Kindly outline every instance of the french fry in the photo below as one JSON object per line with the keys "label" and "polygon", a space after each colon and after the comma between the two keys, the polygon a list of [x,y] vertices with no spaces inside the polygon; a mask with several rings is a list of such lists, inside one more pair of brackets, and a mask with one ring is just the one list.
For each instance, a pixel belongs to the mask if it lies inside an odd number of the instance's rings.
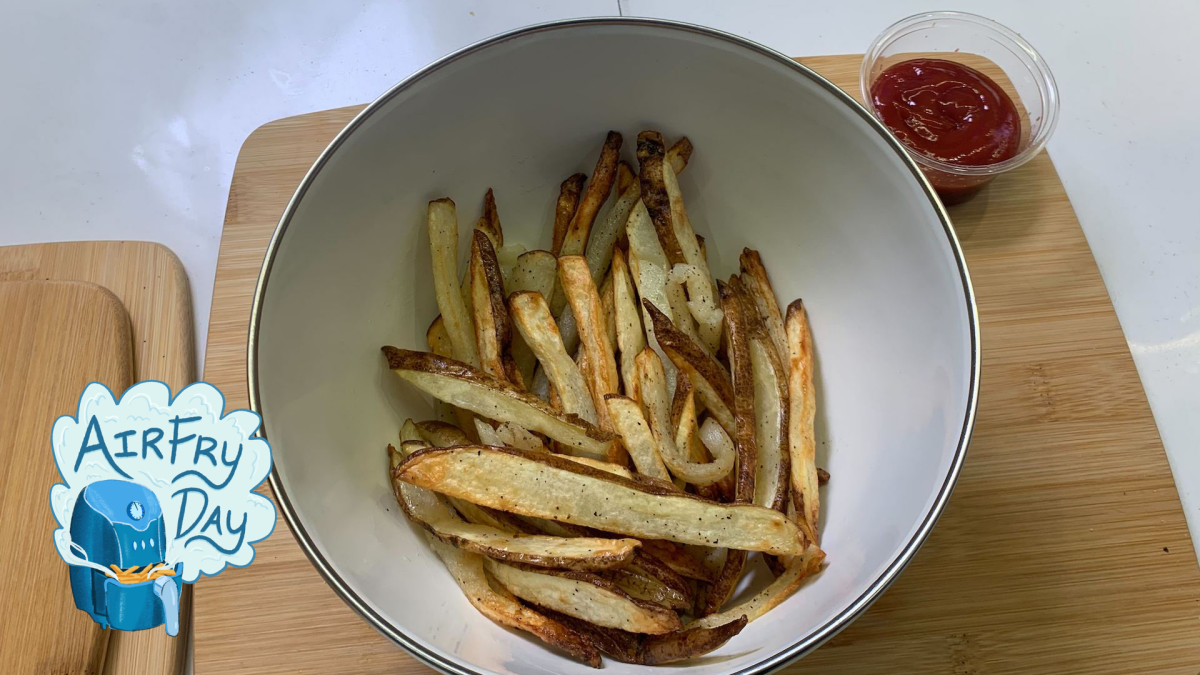
{"label": "french fry", "polygon": [[402,378],[435,397],[488,418],[503,422],[511,422],[529,430],[539,432],[563,444],[606,457],[614,437],[608,433],[596,428],[577,416],[557,413],[533,395],[518,390],[506,381],[488,375],[465,364],[431,354],[398,349],[390,346],[382,348],[391,368]]}
{"label": "french fry", "polygon": [[564,347],[552,315],[542,295],[535,292],[520,292],[512,295],[509,299],[511,314],[520,334],[536,356],[549,380],[555,387],[565,412],[577,415],[589,423],[595,424],[598,418],[589,387],[578,367]]}
{"label": "french fry", "polygon": [[[623,567],[631,560],[640,544],[635,539],[577,538],[511,534],[488,526],[476,525],[463,521],[454,510],[433,492],[393,479],[393,488],[407,517],[445,543],[498,560],[554,569],[601,570]],[[395,455],[402,454],[390,445],[388,449],[392,464],[398,465]]]}
{"label": "french fry", "polygon": [[615,203],[604,219],[593,228],[585,253],[593,279],[598,281],[608,267],[614,253],[615,245],[624,230],[630,214],[640,201],[640,189],[635,181],[630,187],[621,191]]}
{"label": "french fry", "polygon": [[553,228],[551,252],[557,257],[561,249],[569,226],[579,204],[580,197],[586,177],[584,173],[577,173],[564,180],[560,187],[560,192],[556,204]]}
{"label": "french fry", "polygon": [[[439,315],[428,328],[426,337],[431,352],[446,358],[453,358],[453,347],[445,328],[444,319]],[[474,415],[468,411],[439,401],[437,405],[447,407],[457,422],[460,429],[469,430],[468,437],[473,441],[478,441],[478,437],[474,435]]]}
{"label": "french fry", "polygon": [[617,431],[621,436],[625,447],[639,473],[663,480],[670,480],[670,476],[661,458],[657,444],[638,404],[630,398],[613,394],[606,397],[606,403],[613,423]]}
{"label": "french fry", "polygon": [[600,297],[583,257],[576,255],[559,257],[558,272],[559,278],[578,325],[582,346],[586,355],[583,371],[595,406],[599,426],[606,431],[614,430],[604,399],[605,395],[619,393],[619,381],[613,349],[608,337],[607,321]]}
{"label": "french fry", "polygon": [[[552,292],[556,275],[557,258],[547,251],[535,250],[520,255],[506,280],[505,292],[509,295],[513,293],[528,291],[540,293],[545,297]],[[527,389],[534,384],[537,361],[533,352],[518,331],[513,335],[510,352],[523,381]]]}
{"label": "french fry", "polygon": [[663,139],[660,133],[655,131],[642,131],[637,138],[637,157],[639,161],[639,176],[643,202],[646,206],[654,226],[659,241],[670,265],[687,262],[671,221],[671,205],[664,181],[664,169],[665,149]]}
{"label": "french fry", "polygon": [[793,594],[808,576],[819,571],[826,554],[815,546],[809,546],[802,555],[790,561],[784,574],[775,579],[769,586],[747,601],[722,612],[709,615],[687,624],[687,628],[709,628],[725,624],[735,617],[744,616],[751,622],[761,617],[771,609],[777,606]]}
{"label": "french fry", "polygon": [[468,312],[462,298],[462,292],[457,273],[458,227],[456,211],[453,201],[445,198],[429,202],[428,213],[428,231],[431,248],[432,272],[436,299],[455,358],[471,366],[477,367],[479,363],[472,318]]}
{"label": "french fry", "polygon": [[663,364],[654,350],[646,349],[636,358],[636,368],[638,376],[638,387],[650,429],[663,461],[673,475],[689,483],[700,485],[708,485],[717,481],[734,467],[735,453],[724,454],[707,463],[693,463],[686,455],[686,450],[677,446],[675,442],[676,427],[672,425]]}
{"label": "french fry", "polygon": [[549,571],[520,568],[491,560],[485,560],[486,569],[506,588],[519,598],[587,621],[600,626],[647,634],[664,634],[681,628],[682,624],[677,614],[656,604],[635,599],[620,590],[615,584],[597,575],[572,571]]}
{"label": "french fry", "polygon": [[758,251],[745,247],[739,259],[743,282],[765,324],[766,331],[781,361],[786,361],[789,357],[784,319],[774,291]]}
{"label": "french fry", "polygon": [[732,409],[734,395],[733,386],[729,373],[717,362],[681,331],[676,328],[667,316],[648,300],[643,297],[643,304],[663,352],[680,371],[687,375],[699,399],[711,415],[733,436],[736,432]]}
{"label": "french fry", "polygon": [[624,254],[615,250],[612,257],[611,276],[613,281],[614,311],[616,327],[616,341],[620,356],[620,374],[625,394],[634,400],[638,399],[636,384],[635,358],[646,346],[645,334]]}
{"label": "french fry", "polygon": [[743,616],[718,626],[687,626],[680,630],[666,635],[649,637],[643,641],[638,651],[637,662],[642,665],[654,666],[692,659],[718,649],[740,632],[749,621]]}
{"label": "french fry", "polygon": [[433,446],[442,447],[458,445],[465,445],[470,443],[467,435],[460,428],[448,423],[434,420],[416,422],[416,429],[422,440]]}
{"label": "french fry", "polygon": [[658,557],[645,554],[639,549],[634,555],[626,569],[632,572],[651,578],[689,601],[689,607],[694,598],[694,589],[687,579],[675,571]]}
{"label": "french fry", "polygon": [[693,146],[689,139],[685,136],[677,140],[666,152],[666,162],[669,164],[676,175],[681,174],[690,160],[691,155],[693,151]]}
{"label": "french fry", "polygon": [[[465,521],[478,525],[487,525],[503,532],[514,533],[528,531],[515,516],[504,512],[486,508],[456,498],[447,498],[448,502],[456,509]],[[471,442],[463,431],[453,425],[441,421],[432,420],[416,423],[416,430],[422,441],[431,446],[442,447],[465,445]]]}
{"label": "french fry", "polygon": [[699,267],[689,264],[679,264],[672,267],[667,283],[686,291],[686,308],[696,325],[694,339],[710,354],[715,353],[720,344],[723,325],[723,314],[714,297],[711,279]]}
{"label": "french fry", "polygon": [[462,446],[447,448],[432,448],[410,455],[396,472],[399,479],[440,493],[520,515],[555,520],[638,538],[665,539],[681,543],[758,550],[780,555],[796,555],[802,552],[799,528],[781,513],[749,504],[732,505],[716,503],[683,493],[666,484],[626,479],[551,454],[487,446]]}
{"label": "french fry", "polygon": [[787,309],[786,326],[789,360],[788,388],[790,409],[788,439],[791,457],[791,470],[792,492],[801,527],[810,543],[817,544],[820,501],[818,486],[819,481],[815,464],[815,390],[813,382],[814,360],[812,338],[803,302],[797,299]]}
{"label": "french fry", "polygon": [[636,183],[637,178],[630,165],[623,160],[618,163],[617,180],[616,185],[618,194],[622,194],[630,187]]}
{"label": "french fry", "polygon": [[402,424],[399,434],[399,439],[401,443],[408,441],[422,441],[424,440],[420,434],[419,430],[413,420],[409,418]]}
{"label": "french fry", "polygon": [[788,390],[787,375],[769,339],[764,332],[751,337],[749,344],[754,381],[754,411],[756,427],[757,466],[756,471],[754,503],[786,513],[791,463],[788,439]]}
{"label": "french fry", "polygon": [[653,577],[647,576],[624,569],[610,571],[606,575],[619,589],[635,599],[651,602],[677,612],[690,611],[694,601],[690,593],[682,593],[664,584]]}
{"label": "french fry", "polygon": [[503,358],[511,339],[511,328],[504,296],[502,276],[491,241],[482,229],[475,229],[472,240],[469,272],[473,302],[474,324],[477,352],[483,371],[499,379],[508,379]]}
{"label": "french fry", "polygon": [[503,233],[494,196],[493,190],[489,187],[484,197],[483,213],[476,226],[476,230],[485,232],[494,248],[497,252],[505,246]]}
{"label": "french fry", "polygon": [[[668,297],[667,280],[670,267],[656,234],[648,212],[644,204],[639,202],[630,214],[626,229],[628,240],[628,264],[635,287],[644,307],[648,303],[663,312],[667,322],[678,332],[687,335],[673,325],[673,309]],[[651,319],[647,310],[647,315],[644,320],[647,344],[664,355],[656,334],[658,326]],[[667,369],[669,383],[673,386],[675,378],[675,367]],[[684,316],[685,321],[691,321],[690,316]]]}
{"label": "french fry", "polygon": [[714,581],[716,576],[714,572],[709,570],[703,563],[675,542],[656,540],[644,540],[642,549],[637,556],[639,560],[650,556],[660,561],[667,567],[682,577],[710,583]]}

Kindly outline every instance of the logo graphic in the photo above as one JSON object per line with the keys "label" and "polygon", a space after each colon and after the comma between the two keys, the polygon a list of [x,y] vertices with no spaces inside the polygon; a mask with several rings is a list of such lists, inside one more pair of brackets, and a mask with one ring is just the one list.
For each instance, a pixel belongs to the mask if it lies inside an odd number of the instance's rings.
{"label": "logo graphic", "polygon": [[255,558],[253,545],[271,534],[277,516],[272,501],[252,491],[265,480],[271,469],[270,447],[265,439],[252,437],[262,423],[258,414],[240,409],[224,415],[224,396],[208,383],[194,383],[172,398],[169,387],[159,381],[144,381],[131,388],[118,400],[104,384],[92,383],[82,393],[75,417],[61,416],[52,429],[52,447],[63,483],[52,486],[49,501],[58,525],[52,536],[59,554],[69,566],[74,603],[100,625],[130,632],[164,625],[168,635],[178,635],[179,599],[183,583],[193,583],[201,576],[216,576],[228,566],[245,567]]}

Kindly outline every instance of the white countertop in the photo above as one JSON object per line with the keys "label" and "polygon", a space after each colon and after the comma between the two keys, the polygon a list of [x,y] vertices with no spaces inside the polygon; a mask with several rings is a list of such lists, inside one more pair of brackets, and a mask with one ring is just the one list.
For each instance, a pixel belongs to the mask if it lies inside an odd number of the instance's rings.
{"label": "white countertop", "polygon": [[[230,181],[239,147],[253,128],[281,117],[369,101],[425,63],[483,37],[523,25],[560,18],[621,13],[685,20],[738,33],[792,55],[859,53],[883,28],[902,17],[945,4],[911,0],[823,3],[778,0],[736,3],[659,0],[572,0],[538,5],[476,1],[362,2],[114,0],[106,3],[32,2],[9,4],[0,28],[0,80],[4,88],[0,215],[0,245],[58,240],[127,239],[159,241],[176,251],[188,271],[194,300],[197,346],[203,356],[219,243]],[[1200,4],[1192,2],[1108,3],[1014,0],[1002,2],[956,2],[953,8],[987,15],[1021,33],[1044,54],[1059,83],[1063,104],[1059,127],[1049,147],[1103,275],[1142,378],[1177,481],[1195,544],[1200,544],[1200,217],[1195,203],[1200,175],[1200,89],[1195,88],[1197,60],[1190,46],[1200,19]]]}

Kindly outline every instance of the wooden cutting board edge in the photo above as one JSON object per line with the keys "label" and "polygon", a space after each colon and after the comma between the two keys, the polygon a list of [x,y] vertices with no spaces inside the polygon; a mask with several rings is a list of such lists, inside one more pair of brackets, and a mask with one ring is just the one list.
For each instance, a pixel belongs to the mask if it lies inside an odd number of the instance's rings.
{"label": "wooden cutting board edge", "polygon": [[[30,454],[6,456],[0,463],[6,468],[0,476],[0,503],[17,498],[19,503],[9,502],[3,511],[6,525],[41,521],[46,527],[24,528],[25,542],[15,539],[20,534],[9,532],[0,551],[6,569],[31,569],[26,576],[5,575],[0,587],[10,580],[40,587],[44,595],[31,596],[12,588],[0,595],[0,610],[5,618],[0,627],[0,662],[0,672],[98,672],[105,662],[113,631],[102,628],[74,605],[65,567],[43,537],[57,526],[44,507],[49,486],[61,480],[49,454],[31,454],[47,446],[53,421],[62,414],[75,415],[79,394],[88,383],[98,381],[117,391],[134,384],[131,329],[128,314],[117,296],[100,285],[78,281],[32,280],[28,281],[0,281],[0,326],[0,371],[5,375],[0,395],[0,415],[14,416],[0,424],[3,452]],[[36,494],[24,496],[21,489],[32,489]],[[20,486],[5,483],[21,478]],[[32,599],[38,607],[27,607]],[[19,562],[28,558],[36,564]]]}
{"label": "wooden cutting board edge", "polygon": [[[187,274],[177,256],[168,247],[152,242],[122,241],[95,241],[91,242],[61,242],[0,247],[0,281],[44,279],[73,280],[95,283],[111,291],[124,306],[128,314],[133,337],[134,381],[153,379],[163,381],[176,392],[196,380],[196,359],[191,297]],[[108,674],[155,672],[182,673],[186,661],[188,640],[170,637],[158,630],[116,634],[110,641],[105,667]],[[181,632],[187,636],[190,630],[192,593],[190,585],[185,585],[181,598]]]}

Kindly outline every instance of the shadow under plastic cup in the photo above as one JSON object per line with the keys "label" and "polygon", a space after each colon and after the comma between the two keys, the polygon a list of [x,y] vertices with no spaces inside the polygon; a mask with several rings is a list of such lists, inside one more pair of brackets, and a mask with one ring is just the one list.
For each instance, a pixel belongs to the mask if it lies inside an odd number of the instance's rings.
{"label": "shadow under plastic cup", "polygon": [[1025,164],[1044,148],[1057,123],[1059,108],[1058,91],[1053,76],[1041,55],[1019,35],[998,23],[974,14],[947,11],[917,14],[895,23],[878,36],[865,54],[860,73],[863,101],[882,122],[882,118],[872,99],[871,88],[880,74],[896,63],[918,58],[934,58],[957,62],[981,72],[997,83],[1012,100],[1021,116],[1022,132],[1019,152],[1009,159],[992,164],[975,166],[957,165],[937,160],[909,147],[910,154],[921,167],[945,204],[956,204],[968,200],[995,177]]}

